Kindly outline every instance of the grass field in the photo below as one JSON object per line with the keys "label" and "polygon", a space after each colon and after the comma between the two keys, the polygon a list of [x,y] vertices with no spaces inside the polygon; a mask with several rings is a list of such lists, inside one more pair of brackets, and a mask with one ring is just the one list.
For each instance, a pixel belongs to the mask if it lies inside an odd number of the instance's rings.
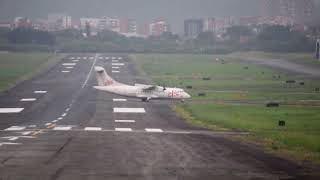
{"label": "grass field", "polygon": [[54,58],[55,55],[46,53],[4,53],[0,54],[0,91],[4,91],[3,90],[8,88],[14,84],[19,80],[25,79],[32,76],[33,74],[48,63],[49,59]]}
{"label": "grass field", "polygon": [[[195,125],[215,129],[239,130],[251,132],[249,139],[259,143],[265,146],[272,151],[301,160],[310,160],[320,163],[320,119],[320,92],[316,92],[316,88],[320,87],[320,82],[300,75],[291,75],[271,69],[257,66],[251,64],[241,63],[227,56],[217,57],[210,55],[155,55],[133,55],[132,57],[144,72],[157,84],[180,87],[184,88],[192,95],[192,99],[185,103],[176,105],[174,109],[189,122]],[[266,108],[266,102],[275,101],[280,102],[280,107],[276,108]],[[280,127],[277,125],[279,120],[286,120],[286,127]],[[286,80],[296,80],[295,84],[287,84]],[[206,96],[197,96],[201,92],[206,93]],[[186,89],[187,86],[192,86],[192,89]],[[215,58],[224,59],[224,61],[218,60]],[[211,80],[202,80],[209,77]]]}

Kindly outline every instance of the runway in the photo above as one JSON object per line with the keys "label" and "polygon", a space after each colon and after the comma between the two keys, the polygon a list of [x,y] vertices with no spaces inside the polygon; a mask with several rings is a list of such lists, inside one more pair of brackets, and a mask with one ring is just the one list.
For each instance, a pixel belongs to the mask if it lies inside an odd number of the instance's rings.
{"label": "runway", "polygon": [[51,180],[92,179],[133,180],[137,179],[168,180],[187,180],[199,179],[203,180],[222,179],[262,179],[299,178],[303,168],[293,163],[265,153],[255,146],[231,140],[233,136],[240,136],[248,134],[241,132],[214,132],[190,126],[178,117],[170,108],[171,102],[158,100],[143,102],[137,99],[122,97],[93,89],[97,84],[93,68],[96,65],[103,66],[109,74],[117,81],[129,84],[140,83],[146,83],[143,79],[136,79],[139,73],[133,63],[125,54],[69,54],[51,69],[0,94],[0,179],[28,179]]}

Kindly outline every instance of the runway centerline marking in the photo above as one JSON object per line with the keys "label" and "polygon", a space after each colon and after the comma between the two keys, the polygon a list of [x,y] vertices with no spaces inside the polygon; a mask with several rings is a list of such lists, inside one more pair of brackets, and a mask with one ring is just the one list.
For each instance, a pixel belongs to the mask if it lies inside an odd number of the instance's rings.
{"label": "runway centerline marking", "polygon": [[47,93],[47,91],[34,91],[35,94],[43,94]]}
{"label": "runway centerline marking", "polygon": [[60,116],[64,117],[68,114],[66,113],[64,113]]}
{"label": "runway centerline marking", "polygon": [[133,120],[115,120],[115,122],[122,123],[135,123],[137,121]]}
{"label": "runway centerline marking", "polygon": [[113,108],[113,112],[116,113],[146,113],[145,109],[143,108]]}
{"label": "runway centerline marking", "polygon": [[36,101],[36,98],[24,98],[19,101],[26,102]]}
{"label": "runway centerline marking", "polygon": [[113,102],[126,102],[128,100],[126,99],[113,99]]}
{"label": "runway centerline marking", "polygon": [[161,129],[148,128],[144,129],[148,132],[159,132],[159,133],[164,131]]}
{"label": "runway centerline marking", "polygon": [[130,128],[115,128],[115,131],[124,132],[129,132],[133,130]]}
{"label": "runway centerline marking", "polygon": [[19,113],[25,109],[23,108],[0,108],[0,113]]}
{"label": "runway centerline marking", "polygon": [[23,126],[12,126],[4,130],[7,131],[20,131],[25,129],[27,127]]}
{"label": "runway centerline marking", "polygon": [[103,129],[100,127],[85,127],[84,130],[87,131],[100,131]]}
{"label": "runway centerline marking", "polygon": [[84,88],[88,81],[93,70],[93,69],[98,57],[98,54],[96,54],[94,61],[89,72],[85,81],[82,86],[82,88]]}

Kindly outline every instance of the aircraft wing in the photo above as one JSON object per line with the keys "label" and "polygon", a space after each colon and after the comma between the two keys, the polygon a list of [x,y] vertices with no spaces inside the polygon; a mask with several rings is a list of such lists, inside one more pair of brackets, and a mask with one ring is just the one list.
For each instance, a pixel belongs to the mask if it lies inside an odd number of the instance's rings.
{"label": "aircraft wing", "polygon": [[141,87],[142,91],[146,92],[147,91],[152,91],[156,89],[157,87],[158,86],[151,85],[139,84],[135,84],[135,86]]}

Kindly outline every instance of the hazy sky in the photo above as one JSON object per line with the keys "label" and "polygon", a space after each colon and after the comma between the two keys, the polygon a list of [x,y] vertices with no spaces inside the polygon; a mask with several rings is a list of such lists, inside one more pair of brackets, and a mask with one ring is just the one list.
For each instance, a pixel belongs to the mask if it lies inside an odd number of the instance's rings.
{"label": "hazy sky", "polygon": [[151,20],[157,17],[162,17],[168,20],[172,25],[174,29],[182,26],[183,19],[193,17],[218,16],[230,15],[234,16],[243,15],[241,16],[252,15],[256,15],[258,10],[256,9],[258,0],[0,0],[0,20],[6,20],[11,19],[16,16],[25,16],[33,18],[41,17],[46,18],[48,13],[63,12],[75,17],[84,17],[89,16],[93,17],[108,16],[132,17],[139,21]]}

